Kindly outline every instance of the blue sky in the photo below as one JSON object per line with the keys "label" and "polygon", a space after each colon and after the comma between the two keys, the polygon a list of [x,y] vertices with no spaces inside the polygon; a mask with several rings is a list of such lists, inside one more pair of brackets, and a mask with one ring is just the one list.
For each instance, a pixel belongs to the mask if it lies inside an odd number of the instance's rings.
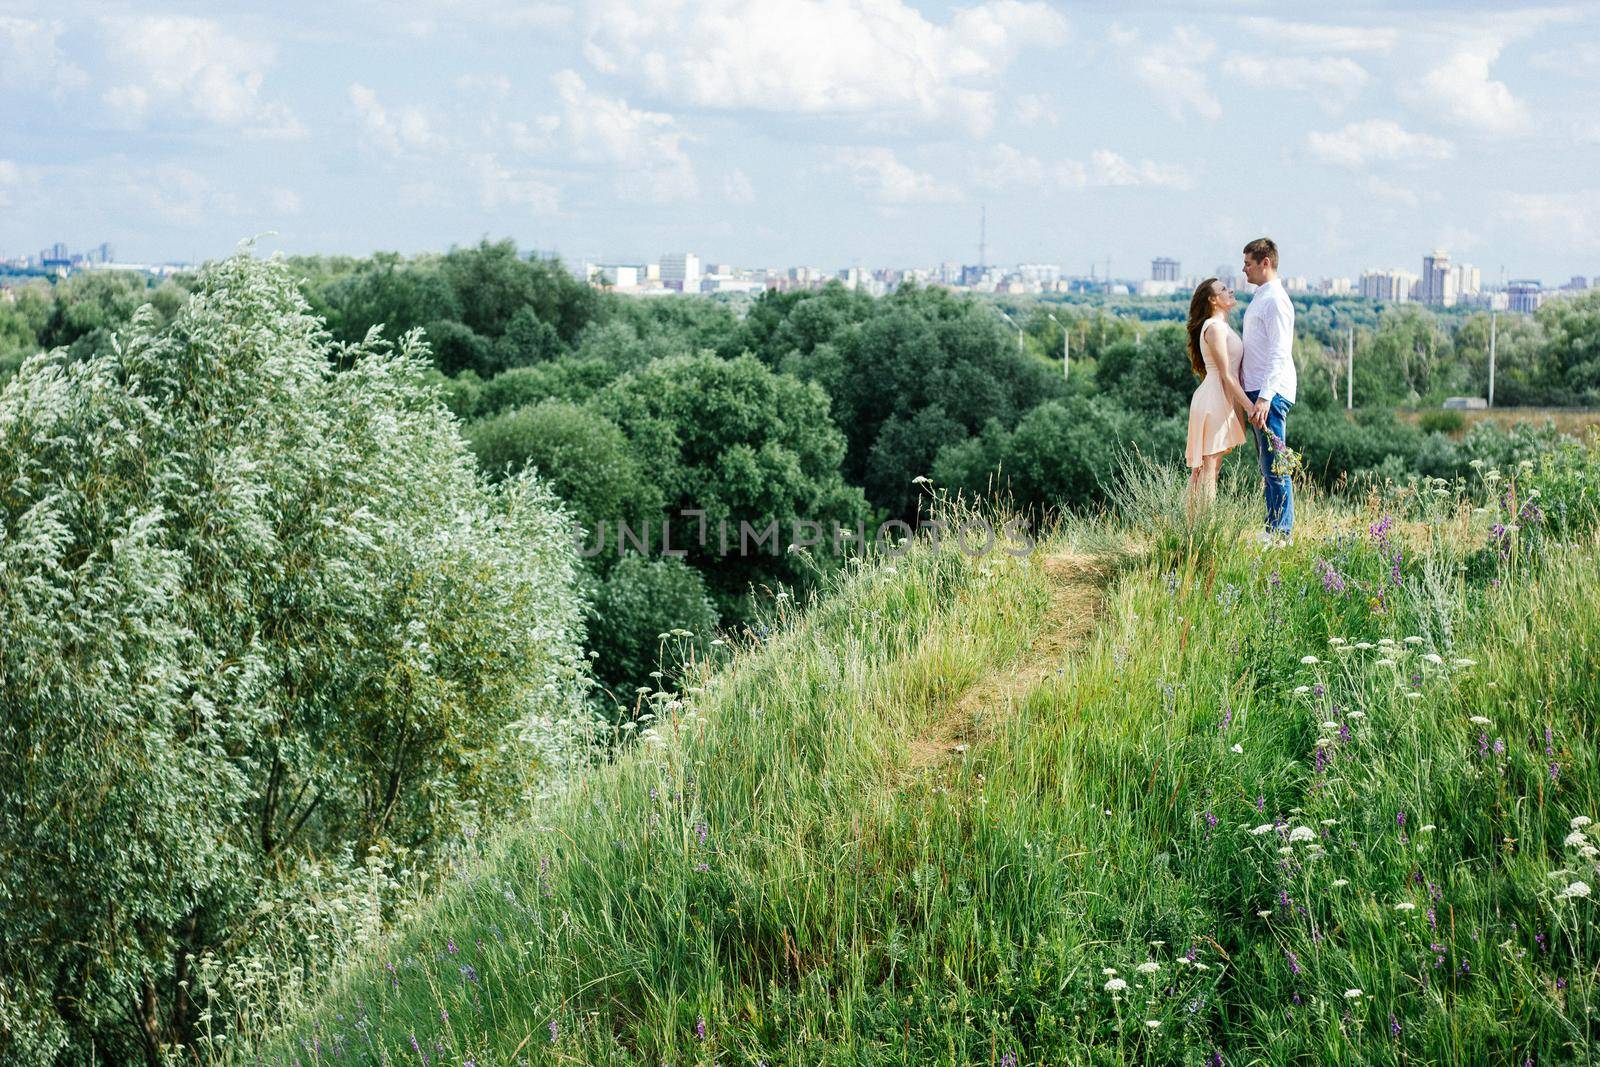
{"label": "blue sky", "polygon": [[1244,240],[1264,232],[1279,240],[1287,273],[1352,274],[1377,265],[1415,270],[1435,245],[1497,277],[1600,275],[1600,5],[1348,5],[1336,15],[1297,15],[1287,4],[921,3],[914,0],[587,0],[132,5],[0,1],[0,256],[111,241],[120,259],[195,259],[227,253],[241,237],[275,230],[262,248],[299,252],[419,251],[503,236],[574,259],[647,262],[672,249],[739,265],[904,265],[975,260],[980,205],[987,205],[990,262],[1056,262],[1075,272],[1111,257],[1115,274],[1143,277],[1153,255],[1175,255],[1193,273],[1234,261]]}

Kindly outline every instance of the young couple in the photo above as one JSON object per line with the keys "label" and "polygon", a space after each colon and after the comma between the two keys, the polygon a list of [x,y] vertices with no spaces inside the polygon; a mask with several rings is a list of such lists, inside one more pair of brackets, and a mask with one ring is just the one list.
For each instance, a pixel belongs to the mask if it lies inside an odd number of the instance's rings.
{"label": "young couple", "polygon": [[1284,461],[1275,462],[1280,451],[1286,451],[1286,416],[1295,399],[1296,373],[1292,357],[1294,310],[1278,274],[1278,249],[1270,238],[1259,238],[1244,246],[1243,274],[1256,289],[1243,316],[1243,338],[1230,327],[1229,312],[1237,305],[1233,290],[1216,278],[1207,278],[1193,293],[1187,324],[1188,352],[1193,371],[1202,381],[1192,397],[1188,432],[1189,500],[1191,513],[1213,500],[1221,460],[1245,439],[1244,423],[1251,425],[1264,484],[1266,523],[1259,539],[1271,545],[1292,541],[1293,515],[1292,485]]}

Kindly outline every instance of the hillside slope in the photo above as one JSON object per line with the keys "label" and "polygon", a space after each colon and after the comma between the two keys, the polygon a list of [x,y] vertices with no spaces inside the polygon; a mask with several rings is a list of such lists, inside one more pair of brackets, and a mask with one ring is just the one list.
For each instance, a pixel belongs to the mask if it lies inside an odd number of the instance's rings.
{"label": "hillside slope", "polygon": [[535,825],[514,829],[375,960],[354,961],[336,996],[268,1042],[250,1062],[516,1064],[1506,1063],[1583,1061],[1597,1038],[1596,823],[1600,816],[1600,546],[1589,531],[1497,528],[1473,507],[1494,499],[1459,487],[1454,497],[1393,502],[1408,513],[1322,511],[1294,548],[1267,552],[1229,537],[1213,552],[1144,530],[1150,553],[1113,568],[1081,533],[1023,561],[926,548],[864,568],[818,606],[678,694],[654,694],[661,717],[629,753],[591,777]]}

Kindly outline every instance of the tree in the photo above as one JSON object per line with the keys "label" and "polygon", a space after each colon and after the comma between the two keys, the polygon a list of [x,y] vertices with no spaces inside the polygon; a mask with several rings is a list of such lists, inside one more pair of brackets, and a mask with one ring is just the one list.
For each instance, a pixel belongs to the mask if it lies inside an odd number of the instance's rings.
{"label": "tree", "polygon": [[1538,323],[1547,339],[1547,370],[1543,376],[1553,401],[1565,405],[1600,404],[1600,294],[1591,292],[1577,297],[1558,299],[1545,304],[1537,312]]}
{"label": "tree", "polygon": [[1168,323],[1148,329],[1135,341],[1121,340],[1110,345],[1101,353],[1096,372],[1096,382],[1100,389],[1126,408],[1156,416],[1170,416],[1187,412],[1194,391],[1198,384],[1187,351],[1187,336],[1182,324]]}
{"label": "tree", "polygon": [[[673,546],[705,575],[720,615],[741,621],[749,617],[745,596],[752,585],[777,582],[801,584],[811,573],[784,549],[794,539],[797,522],[816,522],[828,536],[834,522],[848,529],[866,517],[861,491],[846,484],[839,471],[846,442],[829,420],[827,396],[819,386],[774,373],[750,355],[728,360],[705,354],[659,360],[622,378],[594,399],[591,409],[611,415],[627,435],[649,481],[659,489],[674,527]],[[696,510],[706,513],[707,536],[701,544],[697,522],[683,513]],[[729,553],[721,551],[720,523],[727,521]],[[741,523],[749,523],[750,538],[741,538]],[[616,530],[612,530],[609,550],[616,552]]]}
{"label": "tree", "polygon": [[[119,348],[73,364],[61,351],[31,358],[0,395],[0,872],[0,1060],[157,1063],[196,1036],[202,1015],[221,1026],[245,1002],[233,999],[229,962],[254,953],[291,973],[326,972],[345,947],[326,924],[267,946],[257,943],[256,903],[307,899],[296,879],[405,848],[419,873],[442,844],[514,806],[554,768],[586,759],[575,559],[564,515],[548,487],[529,474],[489,487],[424,376],[429,363],[416,335],[335,351],[282,265],[239,255],[201,271],[194,294],[168,327],[141,309]],[[295,922],[276,914],[275,939]]]}
{"label": "tree", "polygon": [[[626,700],[637,686],[651,684],[650,671],[671,669],[673,662],[662,663],[664,650],[685,655],[692,648],[702,648],[715,634],[719,618],[700,573],[677,558],[653,558],[631,555],[617,561],[596,584],[588,613],[588,644],[595,655],[594,668],[598,677]],[[688,636],[670,637],[673,630],[686,631]]]}

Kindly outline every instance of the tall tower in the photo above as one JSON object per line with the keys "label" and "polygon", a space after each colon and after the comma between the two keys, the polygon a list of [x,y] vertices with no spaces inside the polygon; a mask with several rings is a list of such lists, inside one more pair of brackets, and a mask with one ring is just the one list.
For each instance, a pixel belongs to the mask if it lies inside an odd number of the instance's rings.
{"label": "tall tower", "polygon": [[978,255],[980,269],[986,268],[986,205],[980,205],[980,239],[978,248],[979,256]]}

